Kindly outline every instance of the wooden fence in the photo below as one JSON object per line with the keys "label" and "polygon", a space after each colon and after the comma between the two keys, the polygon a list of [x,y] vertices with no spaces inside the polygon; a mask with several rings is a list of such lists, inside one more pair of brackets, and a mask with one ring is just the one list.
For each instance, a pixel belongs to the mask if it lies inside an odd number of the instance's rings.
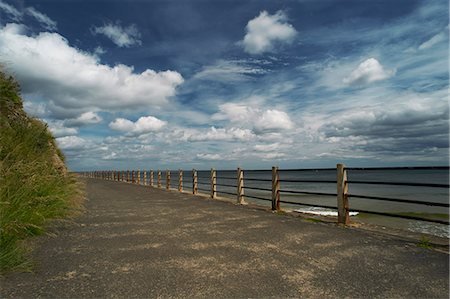
{"label": "wooden fence", "polygon": [[[248,195],[246,197],[257,199],[271,201],[272,210],[277,211],[281,210],[280,203],[336,209],[338,215],[337,220],[338,224],[347,225],[350,223],[350,216],[349,197],[422,205],[435,206],[449,208],[450,204],[426,201],[416,201],[408,199],[349,194],[349,183],[347,173],[350,170],[393,170],[404,169],[411,170],[416,169],[423,170],[430,169],[449,170],[449,167],[405,167],[371,168],[346,168],[344,164],[337,164],[337,168],[317,169],[289,169],[284,171],[309,171],[313,170],[318,171],[336,171],[336,180],[280,180],[279,171],[279,167],[272,167],[271,174],[271,180],[248,178],[249,181],[271,182],[271,189],[266,188],[244,187],[244,170],[240,168],[237,169],[236,176],[236,185],[222,184],[217,184],[217,170],[211,169],[209,177],[208,189],[198,187],[199,183],[198,170],[192,169],[192,187],[191,191],[195,196],[199,191],[207,192],[212,199],[217,198],[217,186],[237,188],[235,193],[227,192],[223,191],[222,193],[236,196],[236,202],[239,204],[245,204],[245,189],[266,191],[271,193],[271,199]],[[140,172],[141,170],[111,170],[107,171],[98,171],[80,172],[83,177],[103,179],[160,188],[164,188],[162,184],[162,175],[161,170],[156,170],[156,183],[154,179],[155,174],[153,170]],[[313,192],[284,190],[280,190],[280,182],[336,183],[336,193]],[[327,196],[335,197],[337,202],[336,206],[327,206],[316,204],[310,204],[281,200],[280,193],[288,193]],[[443,188],[450,189],[448,184],[394,182],[359,181],[351,181],[352,184],[391,185],[428,187],[435,188]],[[433,222],[443,224],[449,224],[449,220],[432,219],[413,216],[357,209],[351,209],[353,211],[416,220]],[[177,185],[176,189],[171,187],[171,170],[165,171],[165,190],[172,191],[185,192],[183,188],[183,170],[178,170]]]}

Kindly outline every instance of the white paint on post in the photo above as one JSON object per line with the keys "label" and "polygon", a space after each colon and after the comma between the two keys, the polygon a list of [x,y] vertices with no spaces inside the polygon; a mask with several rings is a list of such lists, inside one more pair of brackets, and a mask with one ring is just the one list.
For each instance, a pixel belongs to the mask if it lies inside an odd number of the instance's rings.
{"label": "white paint on post", "polygon": [[178,191],[181,192],[183,191],[183,170],[180,169],[179,172],[179,178],[178,187]]}
{"label": "white paint on post", "polygon": [[337,164],[337,195],[338,217],[338,224],[347,225],[351,224],[350,223],[349,213],[348,192],[347,171],[344,164]]}
{"label": "white paint on post", "polygon": [[215,199],[217,195],[216,182],[216,171],[213,167],[211,170],[211,198]]}
{"label": "white paint on post", "polygon": [[194,195],[198,193],[198,181],[197,170],[193,169],[192,171],[193,183],[192,192]]}
{"label": "white paint on post", "polygon": [[240,168],[238,168],[237,171],[237,203],[240,204],[246,204],[244,196],[244,171]]}

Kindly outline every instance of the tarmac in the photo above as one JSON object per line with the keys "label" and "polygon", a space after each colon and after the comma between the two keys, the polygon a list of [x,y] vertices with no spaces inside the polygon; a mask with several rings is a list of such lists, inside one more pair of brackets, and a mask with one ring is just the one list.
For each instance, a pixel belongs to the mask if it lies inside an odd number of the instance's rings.
{"label": "tarmac", "polygon": [[281,215],[250,206],[244,206],[179,192],[96,179],[86,179],[86,211],[72,222],[56,222],[50,229],[52,234],[34,238],[32,257],[36,264],[33,273],[11,273],[1,278],[1,298],[302,298],[449,298],[449,253],[420,247],[415,242],[399,237],[356,228],[341,227],[334,224],[309,221],[303,218]]}

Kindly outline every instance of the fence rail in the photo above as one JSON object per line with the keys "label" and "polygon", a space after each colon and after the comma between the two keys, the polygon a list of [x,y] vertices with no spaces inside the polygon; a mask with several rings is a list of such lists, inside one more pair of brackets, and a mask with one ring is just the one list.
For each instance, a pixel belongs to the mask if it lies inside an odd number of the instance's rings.
{"label": "fence rail", "polygon": [[[385,197],[349,193],[349,185],[378,185],[449,189],[450,185],[446,184],[415,182],[401,182],[348,180],[348,172],[359,171],[404,170],[450,170],[449,166],[413,167],[386,167],[364,168],[349,168],[342,164],[337,164],[337,168],[301,169],[286,169],[280,170],[276,167],[272,167],[272,170],[248,170],[253,172],[271,173],[272,179],[264,179],[252,177],[244,179],[244,169],[237,168],[236,177],[224,176],[217,176],[216,169],[211,169],[208,177],[203,170],[200,177],[198,170],[192,169],[192,184],[190,189],[193,194],[198,194],[199,191],[209,193],[211,198],[216,198],[218,194],[224,194],[236,196],[237,203],[245,204],[245,197],[249,198],[272,202],[272,210],[281,210],[280,203],[286,204],[334,209],[338,211],[338,223],[346,225],[350,223],[349,211],[437,223],[449,225],[449,220],[434,219],[397,213],[390,213],[358,208],[350,208],[349,198],[394,202],[404,204],[413,204],[449,208],[450,204],[430,201],[421,201],[403,198]],[[176,176],[176,171],[146,170],[115,170],[82,172],[81,175],[91,178],[97,178],[154,187],[164,188],[168,191],[172,190],[171,183],[171,174],[173,174],[173,185],[177,187],[178,191],[183,193],[183,170],[179,169]],[[280,189],[280,183],[303,183],[336,184],[337,193],[323,192],[315,192],[300,190]],[[336,180],[279,179],[279,174],[293,172],[323,172],[326,171],[336,171]],[[336,206],[320,204],[321,203],[300,202],[281,199],[281,194],[316,195],[336,198]],[[244,181],[251,182],[271,183],[271,188],[267,188],[251,186],[244,186]],[[245,190],[266,192],[269,198],[263,197],[258,194],[245,194]],[[236,185],[229,183],[217,183],[217,180],[235,180]],[[235,193],[228,190],[218,190],[217,187],[235,188]]]}

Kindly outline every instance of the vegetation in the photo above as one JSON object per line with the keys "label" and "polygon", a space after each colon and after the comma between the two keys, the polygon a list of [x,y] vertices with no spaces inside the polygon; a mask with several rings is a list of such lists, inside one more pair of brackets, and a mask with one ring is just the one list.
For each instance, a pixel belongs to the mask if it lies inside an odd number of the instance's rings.
{"label": "vegetation", "polygon": [[81,196],[74,176],[69,175],[64,164],[64,157],[56,145],[55,140],[44,123],[30,117],[24,112],[18,84],[12,77],[7,77],[0,69],[0,273],[10,270],[28,270],[30,265],[26,258],[26,250],[23,245],[23,240],[30,236],[44,233],[44,227],[48,220],[66,217],[74,213],[79,205]]}
{"label": "vegetation", "polygon": [[417,246],[422,248],[429,249],[433,248],[432,244],[431,244],[429,239],[427,237],[423,236],[422,237],[420,241],[417,245]]}

